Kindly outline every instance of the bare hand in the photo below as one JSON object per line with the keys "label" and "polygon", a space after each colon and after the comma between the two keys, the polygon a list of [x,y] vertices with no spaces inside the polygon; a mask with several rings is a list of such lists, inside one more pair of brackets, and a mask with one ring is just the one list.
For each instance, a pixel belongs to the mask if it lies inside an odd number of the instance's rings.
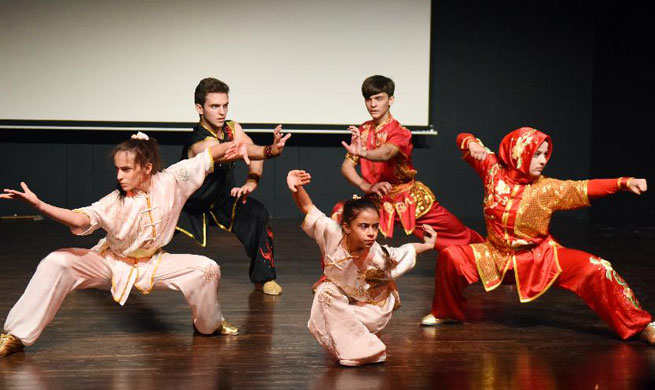
{"label": "bare hand", "polygon": [[291,137],[291,133],[284,135],[282,133],[282,125],[278,125],[274,130],[274,138],[273,143],[271,147],[273,154],[273,156],[277,156],[281,154],[287,140]]}
{"label": "bare hand", "polygon": [[392,185],[390,183],[386,182],[378,182],[371,186],[367,192],[368,193],[374,193],[381,197],[385,195],[392,189]]}
{"label": "bare hand", "polygon": [[246,164],[250,166],[250,161],[248,156],[247,147],[242,141],[231,141],[229,146],[225,153],[224,158],[228,160],[238,160],[243,159]]}
{"label": "bare hand", "polygon": [[430,225],[424,224],[423,223],[422,228],[424,232],[424,236],[423,238],[425,243],[430,245],[433,249],[436,242],[437,236],[436,232]]}
{"label": "bare hand", "polygon": [[239,187],[235,187],[231,189],[231,195],[238,198],[239,197],[243,196],[242,202],[245,203],[248,195],[254,191],[257,187],[258,185],[255,181],[249,180],[243,186]]}
{"label": "bare hand", "polygon": [[41,202],[38,198],[28,187],[25,182],[21,182],[20,184],[24,192],[19,191],[11,189],[4,189],[4,193],[0,194],[0,199],[14,199],[22,201],[33,207],[37,209],[40,206]]}
{"label": "bare hand", "polygon": [[628,190],[633,193],[639,195],[647,191],[647,183],[646,179],[638,179],[634,178],[630,180],[629,181],[627,187]]}
{"label": "bare hand", "polygon": [[487,152],[486,148],[479,143],[474,141],[473,141],[469,143],[468,147],[472,157],[477,160],[482,161],[486,158]]}
{"label": "bare hand", "polygon": [[288,173],[287,178],[287,184],[289,188],[292,192],[297,192],[297,186],[303,186],[311,182],[311,175],[307,172],[303,170],[293,170]]}
{"label": "bare hand", "polygon": [[361,156],[363,148],[361,140],[361,136],[359,130],[356,126],[350,126],[348,128],[351,132],[351,143],[349,144],[342,140],[342,144],[347,151],[351,154],[355,156]]}

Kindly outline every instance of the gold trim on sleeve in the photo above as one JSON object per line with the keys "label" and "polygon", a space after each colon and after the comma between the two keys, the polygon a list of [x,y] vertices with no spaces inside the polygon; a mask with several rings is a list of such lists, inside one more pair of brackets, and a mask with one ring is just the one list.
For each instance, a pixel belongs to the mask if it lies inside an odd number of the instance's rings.
{"label": "gold trim on sleeve", "polygon": [[468,146],[472,139],[475,139],[474,136],[470,135],[463,139],[461,145],[460,144],[460,149],[465,150],[469,147]]}
{"label": "gold trim on sleeve", "polygon": [[195,146],[208,140],[217,140],[213,137],[208,136],[203,139],[203,140],[193,143],[189,148],[187,152],[187,158],[192,158],[196,155],[192,156],[189,154],[193,152],[193,149]]}
{"label": "gold trim on sleeve", "polygon": [[629,188],[629,186],[631,182],[631,181],[635,178],[631,177],[630,178],[629,177],[625,183],[625,190],[628,190]]}
{"label": "gold trim on sleeve", "polygon": [[210,160],[210,166],[208,172],[209,173],[213,173],[214,171],[214,164],[215,164],[213,156],[210,151],[210,150],[209,146],[206,150]]}

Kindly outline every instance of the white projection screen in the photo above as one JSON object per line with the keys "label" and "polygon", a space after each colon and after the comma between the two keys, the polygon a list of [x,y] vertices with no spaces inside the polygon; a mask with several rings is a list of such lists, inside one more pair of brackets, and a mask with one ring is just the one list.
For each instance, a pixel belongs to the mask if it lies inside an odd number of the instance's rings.
{"label": "white projection screen", "polygon": [[392,112],[404,125],[428,127],[430,60],[430,0],[293,0],[99,1],[70,0],[33,1],[0,1],[0,86],[0,120],[140,122],[172,123],[197,121],[192,94],[199,80],[209,76],[224,80],[231,88],[229,117],[243,123],[327,125],[360,123],[368,118],[359,87],[365,77],[375,74],[387,75],[396,81],[396,99]]}

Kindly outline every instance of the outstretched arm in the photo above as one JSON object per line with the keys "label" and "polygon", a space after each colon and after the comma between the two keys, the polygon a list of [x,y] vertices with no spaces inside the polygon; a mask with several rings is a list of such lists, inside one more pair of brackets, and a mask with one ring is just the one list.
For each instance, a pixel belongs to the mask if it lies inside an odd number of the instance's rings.
{"label": "outstretched arm", "polygon": [[292,134],[282,135],[282,126],[278,125],[274,131],[274,137],[273,144],[265,146],[244,143],[243,139],[230,142],[222,143],[211,146],[210,151],[215,162],[228,162],[242,159],[248,164],[250,164],[250,159],[255,160],[262,160],[272,158],[281,155],[286,142]]}
{"label": "outstretched arm", "polygon": [[412,243],[416,251],[417,255],[427,251],[433,249],[437,238],[437,234],[435,230],[429,225],[423,223],[422,227],[424,231],[424,243]]}
{"label": "outstretched arm", "polygon": [[262,160],[277,157],[282,154],[286,141],[291,137],[291,133],[284,135],[282,133],[282,125],[278,125],[274,130],[274,137],[272,145],[262,146],[251,144],[247,145],[248,155],[250,159],[257,160]]}
{"label": "outstretched arm", "polygon": [[646,179],[641,178],[623,177],[615,179],[595,179],[589,180],[587,191],[589,199],[594,199],[604,197],[615,193],[619,191],[628,191],[633,193],[639,195],[647,191],[647,183]]}
{"label": "outstretched arm", "polygon": [[287,179],[287,183],[296,204],[298,208],[303,214],[307,214],[311,209],[313,205],[311,199],[305,190],[304,185],[311,183],[311,175],[303,170],[293,170],[288,173]]}
{"label": "outstretched arm", "polygon": [[[396,253],[395,260],[397,263],[395,267],[389,271],[389,279],[396,279],[414,267],[416,262],[416,256],[426,251],[433,249],[436,241],[436,233],[431,226],[425,224],[421,226],[424,230],[424,243],[414,243],[406,244],[398,248],[391,249]],[[411,245],[414,249],[414,251],[401,250]]]}
{"label": "outstretched arm", "polygon": [[24,182],[20,182],[23,192],[16,190],[8,189],[4,189],[4,193],[0,194],[0,198],[5,199],[16,199],[22,201],[35,209],[40,213],[52,219],[69,227],[74,234],[83,233],[90,225],[90,218],[86,215],[67,209],[54,206],[40,200],[29,188]]}

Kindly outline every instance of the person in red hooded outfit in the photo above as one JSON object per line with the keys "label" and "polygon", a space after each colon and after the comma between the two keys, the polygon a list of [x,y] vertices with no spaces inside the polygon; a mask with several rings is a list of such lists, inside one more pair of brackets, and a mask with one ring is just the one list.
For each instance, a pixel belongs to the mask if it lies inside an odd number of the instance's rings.
{"label": "person in red hooded outfit", "polygon": [[541,175],[552,153],[552,142],[549,136],[533,128],[523,127],[508,134],[501,142],[497,156],[484,147],[481,141],[468,133],[458,134],[457,143],[463,154],[464,160],[470,163],[484,182],[484,215],[488,236],[484,243],[454,246],[445,249],[439,258],[435,279],[435,292],[431,313],[422,320],[422,325],[437,325],[465,320],[463,290],[470,284],[481,281],[486,291],[491,291],[503,283],[516,283],[520,302],[532,302],[554,285],[574,292],[624,340],[641,332],[642,338],[651,345],[655,344],[655,326],[649,313],[642,309],[632,291],[607,260],[585,252],[563,247],[550,235],[549,224],[553,212],[590,206],[590,200],[622,191],[629,191],[638,195],[647,190],[647,180],[627,177],[574,181],[548,178]]}

